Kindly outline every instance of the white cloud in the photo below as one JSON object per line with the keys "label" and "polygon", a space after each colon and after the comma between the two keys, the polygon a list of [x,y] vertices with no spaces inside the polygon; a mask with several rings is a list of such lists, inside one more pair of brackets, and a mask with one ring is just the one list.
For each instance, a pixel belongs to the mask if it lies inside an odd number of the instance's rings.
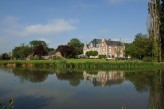
{"label": "white cloud", "polygon": [[69,20],[60,19],[56,20],[50,22],[46,24],[39,24],[29,25],[23,28],[22,32],[20,32],[20,35],[23,36],[33,36],[31,35],[41,36],[53,34],[58,34],[63,33],[69,31],[75,30],[76,28],[76,27],[72,25],[73,20]]}
{"label": "white cloud", "polygon": [[3,28],[0,31],[5,37],[5,35],[8,36],[14,36],[12,35],[19,36],[41,36],[54,35],[64,33],[66,32],[75,30],[77,28],[73,25],[78,21],[75,19],[66,20],[64,19],[60,19],[52,20],[45,24],[39,23],[41,24],[35,24],[23,26],[21,23],[19,23],[17,18],[13,17],[9,16],[11,17],[7,17],[0,22],[2,25],[1,24],[0,28]]}

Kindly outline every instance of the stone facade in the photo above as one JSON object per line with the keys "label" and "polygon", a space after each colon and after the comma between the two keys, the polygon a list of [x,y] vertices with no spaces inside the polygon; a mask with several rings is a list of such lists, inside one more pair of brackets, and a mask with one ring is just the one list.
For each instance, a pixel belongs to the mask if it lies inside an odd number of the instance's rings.
{"label": "stone facade", "polygon": [[110,40],[102,39],[93,39],[90,43],[86,44],[84,44],[83,53],[85,55],[87,51],[97,51],[98,53],[98,55],[106,55],[108,59],[109,58],[124,58],[125,45],[120,41],[112,41],[109,39]]}

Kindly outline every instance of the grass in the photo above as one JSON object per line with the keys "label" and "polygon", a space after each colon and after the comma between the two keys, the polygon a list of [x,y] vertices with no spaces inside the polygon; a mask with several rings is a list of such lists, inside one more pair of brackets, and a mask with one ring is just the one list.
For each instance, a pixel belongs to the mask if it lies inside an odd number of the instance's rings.
{"label": "grass", "polygon": [[2,66],[19,67],[47,67],[56,68],[73,69],[130,69],[147,68],[160,68],[164,67],[164,63],[159,63],[145,62],[137,60],[113,60],[95,59],[64,59],[60,60],[20,60],[12,61],[14,60],[4,61],[0,61],[0,65]]}

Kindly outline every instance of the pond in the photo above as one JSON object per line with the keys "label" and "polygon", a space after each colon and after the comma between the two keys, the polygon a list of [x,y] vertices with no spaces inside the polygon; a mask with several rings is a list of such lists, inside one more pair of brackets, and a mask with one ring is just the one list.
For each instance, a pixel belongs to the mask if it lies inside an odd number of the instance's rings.
{"label": "pond", "polygon": [[164,70],[118,70],[98,71],[90,70],[86,71],[78,70],[72,71],[48,69],[9,68],[4,68],[0,67],[0,102],[2,102],[6,105],[10,97],[14,97],[15,102],[14,105],[14,109],[164,109],[164,88],[163,90],[164,82]]}

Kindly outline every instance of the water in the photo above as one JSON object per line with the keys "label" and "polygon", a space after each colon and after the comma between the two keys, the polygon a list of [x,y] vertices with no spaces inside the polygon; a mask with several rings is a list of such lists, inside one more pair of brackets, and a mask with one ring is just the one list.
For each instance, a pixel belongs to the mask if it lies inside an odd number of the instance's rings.
{"label": "water", "polygon": [[15,109],[164,109],[164,103],[163,88],[161,88],[163,85],[163,70],[154,70],[122,71],[77,71],[65,71],[50,69],[42,69],[8,68],[0,68],[0,101],[7,105],[7,101],[8,101],[10,97],[14,97],[15,103],[14,102]]}

